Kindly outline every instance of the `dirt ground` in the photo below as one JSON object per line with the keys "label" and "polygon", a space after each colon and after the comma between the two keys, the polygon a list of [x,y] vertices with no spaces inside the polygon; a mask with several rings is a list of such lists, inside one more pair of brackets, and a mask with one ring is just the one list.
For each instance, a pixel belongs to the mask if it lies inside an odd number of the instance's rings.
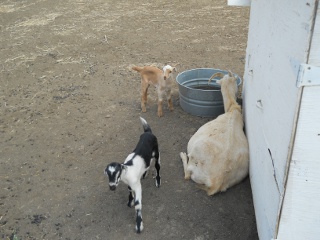
{"label": "dirt ground", "polygon": [[[180,108],[178,92],[175,85],[174,103],[175,109],[172,113],[165,107],[163,117],[158,119],[154,89],[149,92],[150,99],[147,113],[140,113],[140,79],[138,74],[129,70],[132,65],[179,63],[177,72],[202,67],[229,69],[241,76],[244,70],[249,14],[249,8],[228,7],[226,0],[151,1],[71,0],[1,0],[0,5],[0,195],[0,239],[73,239],[192,239],[199,240],[212,239],[219,240],[230,239],[245,240],[258,239],[249,178],[226,192],[209,197],[192,182],[184,180],[179,151],[185,151],[190,138],[200,126],[212,119],[190,116]],[[138,116],[143,116],[148,122],[160,143],[162,187],[157,190],[151,175],[143,181],[142,211],[145,229],[140,235],[136,234],[134,211],[126,206],[128,196],[127,187],[122,183],[115,192],[109,191],[106,176],[102,173],[107,164],[113,161],[122,162],[135,146],[143,129]]]}

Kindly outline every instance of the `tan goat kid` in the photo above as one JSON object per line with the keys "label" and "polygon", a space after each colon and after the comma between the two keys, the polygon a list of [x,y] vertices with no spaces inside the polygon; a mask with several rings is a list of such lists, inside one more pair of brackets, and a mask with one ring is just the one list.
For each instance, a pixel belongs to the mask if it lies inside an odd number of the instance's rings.
{"label": "tan goat kid", "polygon": [[202,189],[206,190],[208,195],[213,195],[218,192],[224,191],[243,180],[248,175],[249,165],[249,149],[248,142],[243,130],[244,125],[241,110],[241,106],[236,102],[237,84],[236,79],[230,71],[229,74],[225,75],[221,73],[214,74],[209,80],[209,82],[215,77],[223,77],[216,82],[221,86],[221,90],[223,98],[225,113],[219,116],[215,119],[201,126],[195,134],[189,139],[187,150],[188,154],[181,152],[180,156],[182,160],[185,174],[185,179],[191,179],[200,185]]}
{"label": "tan goat kid", "polygon": [[157,90],[158,98],[158,117],[163,117],[162,103],[163,105],[163,95],[167,93],[168,108],[169,106],[170,111],[173,111],[173,104],[171,96],[172,94],[172,88],[173,81],[172,76],[172,72],[176,71],[176,68],[169,65],[165,65],[162,70],[154,66],[149,66],[139,67],[135,66],[131,68],[140,73],[141,77],[141,104],[142,112],[146,112],[146,108],[148,89],[151,84],[155,86]]}

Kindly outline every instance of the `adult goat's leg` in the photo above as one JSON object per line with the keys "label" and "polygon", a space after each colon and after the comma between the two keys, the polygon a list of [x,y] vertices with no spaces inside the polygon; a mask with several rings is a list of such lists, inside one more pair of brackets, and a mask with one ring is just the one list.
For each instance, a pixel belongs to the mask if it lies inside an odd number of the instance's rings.
{"label": "adult goat's leg", "polygon": [[187,180],[191,178],[191,173],[192,172],[188,171],[188,157],[186,153],[185,152],[181,152],[180,155],[181,159],[183,163],[184,171],[185,175],[185,179]]}

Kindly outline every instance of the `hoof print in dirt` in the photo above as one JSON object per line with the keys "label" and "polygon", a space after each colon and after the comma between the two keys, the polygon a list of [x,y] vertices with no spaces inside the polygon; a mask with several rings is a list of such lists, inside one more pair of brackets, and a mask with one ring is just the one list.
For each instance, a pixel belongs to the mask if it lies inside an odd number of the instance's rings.
{"label": "hoof print in dirt", "polygon": [[42,221],[46,219],[46,217],[41,214],[39,215],[33,215],[32,217],[28,217],[31,219],[31,223],[34,224],[39,225]]}

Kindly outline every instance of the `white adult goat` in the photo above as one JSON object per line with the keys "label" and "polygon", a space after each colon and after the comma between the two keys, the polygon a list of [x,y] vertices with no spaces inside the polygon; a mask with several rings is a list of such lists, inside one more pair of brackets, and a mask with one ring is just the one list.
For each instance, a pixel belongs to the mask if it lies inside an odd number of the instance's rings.
{"label": "white adult goat", "polygon": [[223,98],[225,113],[219,116],[215,119],[201,126],[195,134],[189,139],[187,150],[188,154],[181,152],[180,156],[182,160],[185,174],[185,179],[191,179],[200,185],[202,189],[206,190],[208,195],[213,195],[218,192],[225,191],[241,181],[248,175],[249,165],[249,149],[248,142],[243,130],[244,125],[241,110],[241,106],[236,102],[237,84],[236,78],[229,70],[229,74],[225,75],[220,72],[213,75],[209,80],[209,82],[215,77],[219,77],[223,79],[215,81],[220,85]]}

